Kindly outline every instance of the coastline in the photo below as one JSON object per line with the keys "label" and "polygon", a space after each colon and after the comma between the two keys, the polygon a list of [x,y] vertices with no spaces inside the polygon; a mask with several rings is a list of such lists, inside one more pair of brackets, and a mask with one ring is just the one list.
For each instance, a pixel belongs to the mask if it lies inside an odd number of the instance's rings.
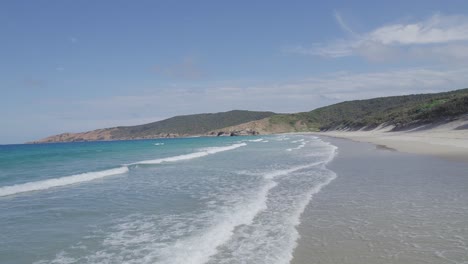
{"label": "coastline", "polygon": [[430,128],[420,127],[405,131],[389,131],[394,127],[380,128],[368,131],[361,130],[357,131],[335,131],[319,132],[311,133],[315,135],[331,137],[349,139],[354,141],[371,143],[402,152],[409,153],[435,156],[446,159],[465,162],[468,162],[468,130],[458,128],[467,126],[468,120],[465,119],[439,125]]}

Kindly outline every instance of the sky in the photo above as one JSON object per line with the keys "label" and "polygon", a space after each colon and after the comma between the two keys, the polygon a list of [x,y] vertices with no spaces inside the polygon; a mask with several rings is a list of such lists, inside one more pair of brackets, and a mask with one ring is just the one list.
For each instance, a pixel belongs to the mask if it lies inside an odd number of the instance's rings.
{"label": "sky", "polygon": [[147,123],[179,115],[226,111],[236,109],[268,111],[283,113],[306,111],[342,101],[405,94],[448,91],[468,87],[468,0],[359,1],[219,1],[201,1],[37,0],[2,0],[0,6],[0,144],[21,143],[64,132],[80,132],[99,128]]}

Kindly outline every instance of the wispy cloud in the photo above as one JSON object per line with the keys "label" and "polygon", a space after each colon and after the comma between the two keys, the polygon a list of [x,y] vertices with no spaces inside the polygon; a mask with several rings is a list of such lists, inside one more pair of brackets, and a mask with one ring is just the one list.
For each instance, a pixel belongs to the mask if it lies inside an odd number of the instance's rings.
{"label": "wispy cloud", "polygon": [[339,25],[349,36],[344,38],[326,43],[315,43],[310,47],[298,46],[288,49],[288,51],[304,54],[335,58],[357,55],[362,56],[370,60],[374,60],[379,61],[383,60],[408,57],[413,58],[440,59],[446,57],[452,59],[465,59],[468,55],[468,17],[460,15],[448,15],[436,14],[424,20],[411,23],[396,23],[382,26],[368,32],[359,34],[354,32],[346,23],[337,11],[333,13],[334,17]]}
{"label": "wispy cloud", "polygon": [[352,30],[350,26],[346,23],[345,22],[341,15],[338,11],[334,10],[333,15],[336,21],[341,28],[346,32],[353,36],[357,36],[357,34]]}

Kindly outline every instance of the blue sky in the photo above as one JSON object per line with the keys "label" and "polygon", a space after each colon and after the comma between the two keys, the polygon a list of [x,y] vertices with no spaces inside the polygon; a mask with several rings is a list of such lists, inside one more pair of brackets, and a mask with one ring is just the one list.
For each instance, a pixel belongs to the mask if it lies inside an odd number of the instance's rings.
{"label": "blue sky", "polygon": [[0,122],[0,143],[19,143],[63,132],[76,132],[120,125],[132,125],[155,121],[176,115],[241,109],[286,112],[308,111],[318,107],[342,101],[390,95],[444,91],[468,87],[468,1],[188,1],[12,1],[0,1]]}

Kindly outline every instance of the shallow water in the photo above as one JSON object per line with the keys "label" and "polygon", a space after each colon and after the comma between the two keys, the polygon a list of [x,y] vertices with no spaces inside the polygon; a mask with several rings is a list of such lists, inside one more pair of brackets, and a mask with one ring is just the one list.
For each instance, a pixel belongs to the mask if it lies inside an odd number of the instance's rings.
{"label": "shallow water", "polygon": [[337,177],[325,164],[334,158],[336,147],[312,136],[287,136],[172,139],[108,142],[0,146],[0,263],[239,263],[289,263],[298,235],[295,227],[300,223],[300,215],[313,196]]}

